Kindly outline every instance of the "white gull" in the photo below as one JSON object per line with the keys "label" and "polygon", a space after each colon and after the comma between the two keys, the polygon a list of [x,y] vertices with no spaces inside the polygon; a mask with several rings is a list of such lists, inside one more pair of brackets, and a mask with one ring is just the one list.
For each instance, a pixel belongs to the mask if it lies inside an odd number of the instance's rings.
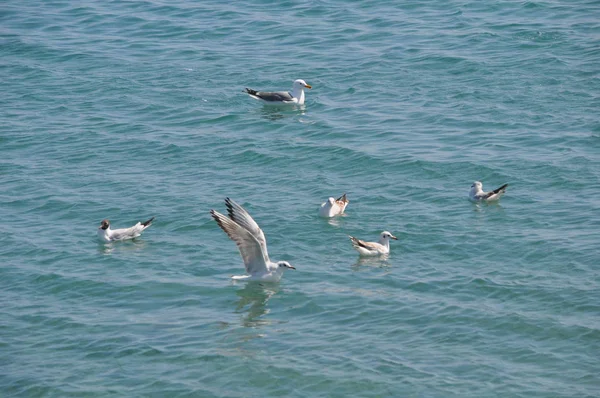
{"label": "white gull", "polygon": [[332,198],[334,197],[329,197],[327,201],[322,204],[319,210],[319,216],[324,217],[332,217],[343,214],[347,205],[348,205],[349,201],[346,196],[346,192],[342,196],[337,199]]}
{"label": "white gull", "polygon": [[303,105],[305,101],[304,87],[309,89],[313,88],[302,79],[298,79],[293,82],[292,92],[282,91],[275,92],[257,91],[252,89],[246,88],[245,91],[247,93],[252,97],[266,104],[274,105],[283,104],[288,104]]}
{"label": "white gull", "polygon": [[483,201],[488,202],[495,201],[499,200],[501,196],[505,193],[507,185],[509,184],[505,184],[498,188],[494,190],[488,192],[484,192],[480,181],[475,181],[472,185],[469,194],[469,199],[472,201]]}
{"label": "white gull", "polygon": [[385,255],[389,254],[390,250],[389,242],[391,238],[392,239],[397,240],[397,238],[387,231],[383,231],[380,235],[379,242],[368,242],[349,236],[352,243],[353,248],[358,251],[361,256],[370,256]]}
{"label": "white gull", "polygon": [[108,219],[102,220],[101,224],[97,232],[99,238],[106,243],[115,241],[131,239],[135,238],[140,236],[143,231],[149,227],[154,219],[154,216],[148,220],[144,222],[139,222],[132,227],[112,230],[110,227],[110,223]]}

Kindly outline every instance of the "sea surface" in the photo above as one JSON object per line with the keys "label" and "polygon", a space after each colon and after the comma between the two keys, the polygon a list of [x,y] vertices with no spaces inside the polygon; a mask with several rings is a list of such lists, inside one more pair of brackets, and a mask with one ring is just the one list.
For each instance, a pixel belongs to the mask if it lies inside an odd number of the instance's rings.
{"label": "sea surface", "polygon": [[[59,1],[7,0],[0,7],[0,397],[600,397],[600,2],[592,1],[363,0],[279,1]],[[210,208],[224,213],[226,196],[244,205],[266,234],[271,258],[295,265],[277,284],[234,283],[229,276],[245,272],[236,246],[209,216]],[[298,77],[311,84],[304,107],[265,107],[242,92],[245,87],[261,90],[289,90]],[[138,240],[102,245],[95,230],[105,217],[118,229],[152,217],[157,220]],[[396,235],[389,258],[360,260],[347,235],[373,241],[385,229]],[[466,197],[475,179],[490,190],[508,182],[507,192],[497,204],[473,204]],[[316,215],[321,202],[346,192],[350,201],[345,216],[327,220]]]}

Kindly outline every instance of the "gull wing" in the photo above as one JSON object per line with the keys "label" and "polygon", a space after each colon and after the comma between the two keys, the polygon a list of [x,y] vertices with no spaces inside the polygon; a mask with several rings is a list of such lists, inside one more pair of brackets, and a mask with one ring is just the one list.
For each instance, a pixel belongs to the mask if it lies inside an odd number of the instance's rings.
{"label": "gull wing", "polygon": [[267,266],[268,258],[262,249],[262,245],[252,233],[233,219],[225,216],[217,211],[211,210],[211,215],[223,230],[236,244],[244,263],[247,273],[252,274],[259,272],[268,272]]}
{"label": "gull wing", "polygon": [[293,96],[288,92],[283,91],[279,92],[263,92],[250,89],[246,87],[246,92],[251,96],[257,99],[261,99],[265,101],[272,102],[281,102],[294,101]]}
{"label": "gull wing", "polygon": [[153,221],[155,217],[153,217],[148,220],[144,222],[139,222],[135,225],[129,228],[125,228],[121,229],[111,230],[110,239],[112,240],[116,240],[131,239],[140,236],[143,231],[147,228],[152,225],[152,221]]}
{"label": "gull wing", "polygon": [[264,233],[255,221],[245,209],[230,198],[226,198],[225,202],[230,219],[250,232],[260,244],[266,262],[270,261],[269,259],[266,239]]}
{"label": "gull wing", "polygon": [[508,185],[509,184],[505,184],[500,187],[492,191],[485,193],[484,198],[484,199],[488,200],[490,199],[494,199],[494,196],[497,195],[499,196],[505,193],[506,188]]}
{"label": "gull wing", "polygon": [[349,201],[346,196],[346,194],[345,192],[342,196],[337,199],[336,200],[337,205],[340,206],[341,210],[342,214],[343,213],[345,209],[349,202]]}
{"label": "gull wing", "polygon": [[340,202],[347,203],[349,202],[347,199],[346,194],[345,192],[342,196],[336,199],[336,202]]}
{"label": "gull wing", "polygon": [[381,249],[382,245],[376,242],[367,242],[356,238],[351,236],[349,236],[353,246],[358,247],[362,247],[368,250],[373,250],[377,251]]}
{"label": "gull wing", "polygon": [[120,229],[112,230],[110,236],[111,240],[118,240],[129,239],[134,238],[140,235],[144,228],[141,223],[138,222],[137,224],[129,228],[124,228]]}

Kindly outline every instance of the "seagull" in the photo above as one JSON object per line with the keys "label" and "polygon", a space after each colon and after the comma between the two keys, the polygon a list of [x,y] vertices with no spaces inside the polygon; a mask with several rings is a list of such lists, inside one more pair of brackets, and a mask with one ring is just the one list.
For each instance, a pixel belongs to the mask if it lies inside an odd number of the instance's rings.
{"label": "seagull", "polygon": [[292,92],[281,91],[277,92],[268,92],[258,91],[247,88],[245,90],[251,97],[261,101],[266,104],[276,105],[277,104],[290,104],[303,105],[305,100],[304,88],[310,89],[313,87],[301,79],[296,79],[293,84]]}
{"label": "seagull", "polygon": [[139,222],[135,225],[131,227],[127,228],[112,230],[110,228],[110,223],[108,219],[103,219],[100,226],[98,229],[98,237],[103,241],[107,243],[110,242],[122,240],[132,239],[140,236],[143,231],[150,226],[155,217],[153,217],[143,223]]}
{"label": "seagull", "polygon": [[488,202],[495,201],[499,200],[501,196],[505,193],[507,185],[509,184],[505,184],[498,188],[492,191],[484,192],[482,188],[482,183],[479,181],[475,181],[472,185],[469,194],[469,199],[472,201],[483,201]]}
{"label": "seagull", "polygon": [[319,210],[319,216],[324,217],[333,217],[337,215],[343,214],[347,205],[348,205],[349,201],[346,196],[346,192],[342,196],[337,199],[332,198],[334,197],[329,197],[327,201],[322,204]]}
{"label": "seagull", "polygon": [[229,198],[225,198],[225,202],[228,212],[229,218],[214,210],[210,211],[211,215],[223,230],[237,245],[246,269],[247,275],[237,276],[231,276],[235,280],[274,282],[278,282],[286,269],[297,269],[285,261],[271,262],[268,255],[266,239],[263,232],[258,225],[244,208]]}
{"label": "seagull", "polygon": [[352,243],[354,249],[358,251],[361,256],[369,256],[386,255],[390,253],[389,240],[392,239],[397,240],[397,238],[387,231],[383,231],[380,235],[379,242],[366,242],[351,236],[349,236]]}

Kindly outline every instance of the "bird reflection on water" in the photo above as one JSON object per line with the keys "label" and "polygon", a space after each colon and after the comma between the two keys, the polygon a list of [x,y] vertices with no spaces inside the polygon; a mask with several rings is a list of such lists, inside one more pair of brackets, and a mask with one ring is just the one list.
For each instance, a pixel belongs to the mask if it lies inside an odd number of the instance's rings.
{"label": "bird reflection on water", "polygon": [[261,116],[266,119],[272,121],[276,121],[287,117],[298,116],[304,116],[306,108],[305,105],[296,105],[291,107],[288,105],[284,107],[280,106],[263,106],[260,110]]}
{"label": "bird reflection on water", "polygon": [[274,295],[279,292],[280,288],[278,284],[250,282],[244,288],[237,291],[236,293],[239,298],[234,312],[244,314],[242,317],[242,326],[254,328],[269,325],[274,321],[262,317],[270,313],[270,311],[267,306],[269,299]]}

